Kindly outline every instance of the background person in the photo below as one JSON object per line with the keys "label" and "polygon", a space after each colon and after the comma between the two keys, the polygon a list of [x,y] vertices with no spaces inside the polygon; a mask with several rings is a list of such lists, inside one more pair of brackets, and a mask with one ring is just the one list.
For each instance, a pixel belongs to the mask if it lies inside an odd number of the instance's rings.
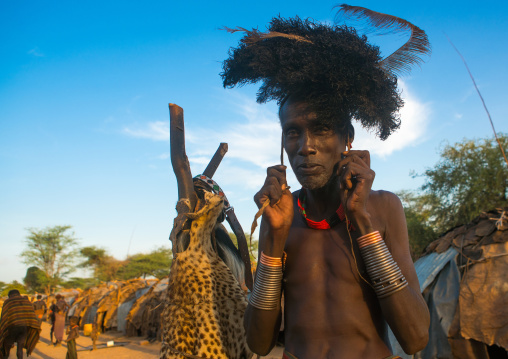
{"label": "background person", "polygon": [[42,323],[43,317],[46,313],[47,311],[47,307],[46,303],[42,299],[42,295],[37,295],[37,300],[32,303],[33,305],[36,316],[39,323]]}
{"label": "background person", "polygon": [[21,296],[19,290],[11,290],[8,294],[8,298],[4,303],[2,309],[2,314],[0,320],[0,358],[8,358],[11,349],[16,342],[17,344],[17,359],[23,359],[23,348],[26,348],[27,356],[31,354],[38,341],[40,332],[40,324],[36,317],[32,304],[26,297]]}
{"label": "background person", "polygon": [[79,337],[79,332],[78,317],[71,317],[69,326],[67,330],[67,340],[66,338],[67,346],[67,350],[66,359],[77,359],[76,339]]}
{"label": "background person", "polygon": [[55,312],[54,311],[55,316],[54,333],[56,341],[55,344],[57,346],[61,345],[61,342],[63,339],[65,329],[65,325],[66,317],[69,306],[64,299],[62,295],[58,294],[56,297]]}

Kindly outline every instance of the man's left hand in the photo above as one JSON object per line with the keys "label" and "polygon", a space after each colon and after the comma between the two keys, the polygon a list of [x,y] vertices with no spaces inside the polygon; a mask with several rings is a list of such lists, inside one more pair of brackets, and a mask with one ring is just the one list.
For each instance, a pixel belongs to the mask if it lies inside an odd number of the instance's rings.
{"label": "man's left hand", "polygon": [[375,173],[370,167],[370,155],[369,151],[352,150],[347,152],[342,152],[342,159],[338,165],[338,173],[341,190],[341,201],[347,214],[348,218],[360,232],[361,235],[372,232],[370,217],[367,211],[367,203],[373,182],[375,177]]}

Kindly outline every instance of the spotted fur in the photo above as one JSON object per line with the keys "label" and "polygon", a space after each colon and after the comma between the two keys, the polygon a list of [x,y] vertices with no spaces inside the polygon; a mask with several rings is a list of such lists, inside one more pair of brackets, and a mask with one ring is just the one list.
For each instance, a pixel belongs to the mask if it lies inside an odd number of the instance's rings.
{"label": "spotted fur", "polygon": [[202,210],[188,215],[192,220],[189,246],[185,251],[180,253],[174,258],[169,278],[168,293],[162,318],[163,340],[160,355],[160,359],[210,358],[219,359],[249,359],[252,355],[246,343],[243,325],[243,315],[247,305],[246,297],[235,277],[212,248],[210,237],[223,206],[222,197],[207,192],[205,196],[206,203]]}

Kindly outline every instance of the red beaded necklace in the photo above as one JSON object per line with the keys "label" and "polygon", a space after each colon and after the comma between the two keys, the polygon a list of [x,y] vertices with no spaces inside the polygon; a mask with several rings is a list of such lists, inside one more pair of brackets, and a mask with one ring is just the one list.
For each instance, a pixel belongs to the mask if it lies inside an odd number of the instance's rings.
{"label": "red beaded necklace", "polygon": [[[308,219],[306,213],[305,207],[306,193],[305,188],[302,187],[300,191],[297,204],[298,202],[299,209],[301,214],[304,218],[308,227],[315,229],[329,229],[341,222],[343,222],[346,218],[345,212],[343,207],[341,203],[337,210],[328,219],[324,219],[318,222]],[[352,224],[347,220],[348,224],[349,230],[354,230]]]}

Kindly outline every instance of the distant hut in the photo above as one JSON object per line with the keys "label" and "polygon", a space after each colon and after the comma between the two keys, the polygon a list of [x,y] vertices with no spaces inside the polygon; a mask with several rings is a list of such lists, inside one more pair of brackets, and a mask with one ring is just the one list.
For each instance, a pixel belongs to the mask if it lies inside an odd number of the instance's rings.
{"label": "distant hut", "polygon": [[86,323],[87,324],[94,323],[100,301],[111,292],[117,289],[117,284],[111,282],[99,284],[99,286],[90,288],[82,292],[80,296],[75,301],[69,311],[69,315],[79,317],[79,324],[82,329]]}
{"label": "distant hut", "polygon": [[142,336],[152,340],[161,339],[161,317],[163,309],[164,309],[162,304],[167,293],[168,278],[166,277],[155,284],[142,296],[135,302],[126,319],[126,334],[129,336]]}
{"label": "distant hut", "polygon": [[412,356],[406,356],[390,332],[390,339],[395,353],[403,358],[442,359],[452,358],[473,359],[508,358],[508,207],[483,213],[468,224],[453,228],[428,246],[423,257],[416,262],[415,266],[423,295],[428,305],[431,317],[430,336],[428,345],[424,350]]}
{"label": "distant hut", "polygon": [[115,328],[119,331],[125,332],[125,321],[128,313],[136,299],[138,298],[147,291],[152,283],[157,280],[133,279],[128,281],[115,283],[117,287],[116,289],[111,291],[99,301],[95,322],[102,332]]}

